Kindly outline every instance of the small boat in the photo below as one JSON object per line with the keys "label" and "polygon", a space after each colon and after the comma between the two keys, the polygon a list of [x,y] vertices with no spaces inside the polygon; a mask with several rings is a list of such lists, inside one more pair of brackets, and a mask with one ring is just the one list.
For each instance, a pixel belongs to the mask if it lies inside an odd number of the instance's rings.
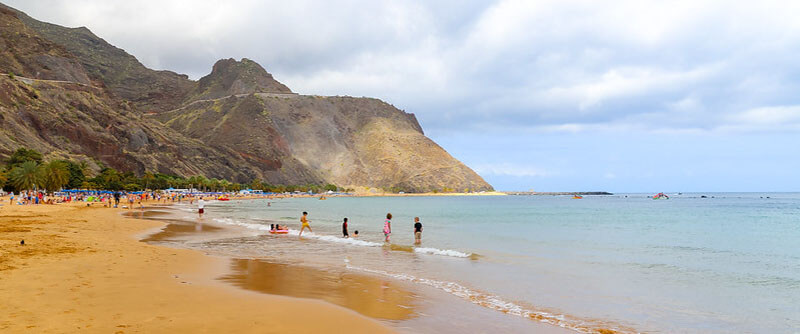
{"label": "small boat", "polygon": [[270,230],[269,233],[272,234],[288,234],[289,230]]}
{"label": "small boat", "polygon": [[580,199],[584,198],[580,195],[573,195],[573,197],[571,198],[576,199]]}

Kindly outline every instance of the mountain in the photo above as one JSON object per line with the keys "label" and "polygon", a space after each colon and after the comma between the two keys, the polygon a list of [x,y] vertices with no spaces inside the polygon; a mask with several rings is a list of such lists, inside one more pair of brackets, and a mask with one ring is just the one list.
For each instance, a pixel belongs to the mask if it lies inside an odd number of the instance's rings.
{"label": "mountain", "polygon": [[148,171],[188,176],[200,174],[240,182],[260,179],[273,184],[331,183],[352,188],[378,188],[395,191],[420,192],[440,190],[475,191],[493,189],[483,179],[425,136],[415,117],[377,99],[367,98],[311,96],[296,94],[251,59],[223,59],[214,64],[211,73],[197,81],[173,72],[150,70],[132,56],[101,39],[85,28],[67,28],[39,21],[0,3],[0,92],[0,159],[19,147],[35,148],[51,157],[64,157],[104,164],[139,174]]}

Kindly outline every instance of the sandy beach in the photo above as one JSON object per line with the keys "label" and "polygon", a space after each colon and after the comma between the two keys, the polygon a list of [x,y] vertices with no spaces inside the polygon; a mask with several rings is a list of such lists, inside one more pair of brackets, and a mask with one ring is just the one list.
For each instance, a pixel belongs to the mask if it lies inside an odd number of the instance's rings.
{"label": "sandy beach", "polygon": [[221,282],[217,278],[230,273],[229,260],[208,256],[196,251],[155,246],[138,241],[140,237],[163,227],[165,223],[149,220],[125,218],[119,213],[125,210],[105,208],[99,205],[87,208],[84,203],[28,206],[9,205],[8,197],[3,197],[0,209],[0,296],[4,302],[0,306],[0,332],[25,332],[58,333],[82,331],[110,333],[210,332],[309,333],[326,332],[333,328],[345,328],[352,333],[381,333],[392,331],[378,322],[349,309],[318,300],[287,297],[254,292]]}

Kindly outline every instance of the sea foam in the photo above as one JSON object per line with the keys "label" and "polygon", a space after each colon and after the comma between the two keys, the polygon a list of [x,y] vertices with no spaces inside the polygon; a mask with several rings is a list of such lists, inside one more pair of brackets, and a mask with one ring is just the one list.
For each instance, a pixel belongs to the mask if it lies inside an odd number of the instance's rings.
{"label": "sea foam", "polygon": [[[357,246],[368,247],[381,247],[385,245],[384,243],[373,242],[354,238],[344,238],[336,236],[318,234],[311,232],[304,232],[303,237],[327,242]],[[466,253],[454,250],[442,249],[423,247],[410,247],[416,253],[423,254],[454,257],[459,258],[468,258],[472,257],[473,253]],[[268,232],[270,230],[270,226],[262,224],[244,222],[227,218],[215,218],[214,221],[218,223],[244,227],[249,229]],[[288,235],[299,236],[299,230],[289,229]]]}
{"label": "sea foam", "polygon": [[348,260],[345,261],[346,268],[373,274],[382,275],[396,279],[430,286],[446,292],[475,304],[491,309],[512,315],[518,316],[572,330],[581,333],[591,333],[596,332],[595,327],[580,320],[576,319],[567,319],[567,317],[542,311],[531,310],[515,303],[504,300],[497,296],[468,288],[458,283],[417,277],[409,274],[401,273],[392,273],[385,271],[365,268],[350,265]]}

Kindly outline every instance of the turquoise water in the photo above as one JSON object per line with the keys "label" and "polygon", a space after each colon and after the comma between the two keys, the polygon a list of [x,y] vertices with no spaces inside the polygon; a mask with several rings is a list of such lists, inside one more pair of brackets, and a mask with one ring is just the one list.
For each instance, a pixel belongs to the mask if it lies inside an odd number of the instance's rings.
{"label": "turquoise water", "polygon": [[[453,296],[453,303],[472,303],[505,317],[534,318],[581,332],[602,327],[631,332],[729,333],[800,333],[800,194],[723,194],[681,194],[671,194],[670,200],[653,200],[644,194],[586,197],[580,200],[557,196],[406,197],[330,198],[324,201],[312,198],[211,203],[208,218],[216,223],[242,226],[252,233],[237,240],[228,239],[205,242],[202,247],[224,249],[231,254],[269,258],[296,263],[326,266],[345,266],[350,270],[388,276]],[[278,221],[298,230],[300,211],[308,211],[314,232],[299,239],[296,235],[274,236],[264,233],[263,227]],[[392,242],[396,247],[383,247],[383,218],[388,211],[394,215]],[[413,249],[413,216],[419,216],[424,226],[423,245]],[[361,235],[357,241],[340,239],[342,217],[350,218],[350,233],[358,229]]]}

